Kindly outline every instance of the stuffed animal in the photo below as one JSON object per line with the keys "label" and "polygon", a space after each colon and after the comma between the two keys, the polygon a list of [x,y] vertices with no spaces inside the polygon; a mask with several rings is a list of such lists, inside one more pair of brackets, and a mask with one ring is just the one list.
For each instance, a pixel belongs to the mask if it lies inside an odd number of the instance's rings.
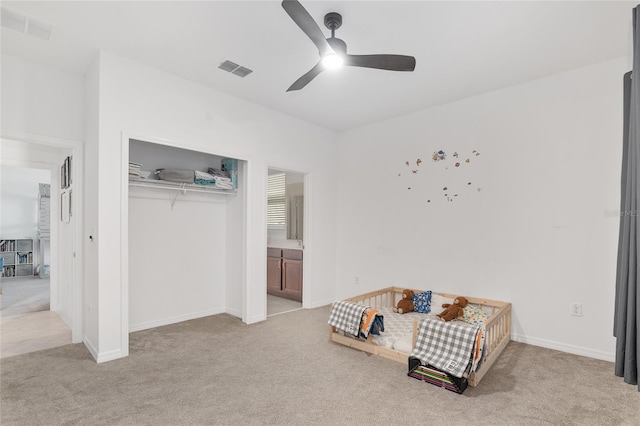
{"label": "stuffed animal", "polygon": [[395,306],[392,311],[402,314],[409,312],[414,311],[414,305],[413,300],[414,292],[408,289],[404,289],[402,295],[402,300],[399,301],[396,308]]}
{"label": "stuffed animal", "polygon": [[453,304],[447,304],[449,303],[442,304],[442,307],[446,309],[436,316],[443,321],[449,321],[463,316],[464,308],[468,304],[468,300],[463,297],[457,297],[453,302]]}

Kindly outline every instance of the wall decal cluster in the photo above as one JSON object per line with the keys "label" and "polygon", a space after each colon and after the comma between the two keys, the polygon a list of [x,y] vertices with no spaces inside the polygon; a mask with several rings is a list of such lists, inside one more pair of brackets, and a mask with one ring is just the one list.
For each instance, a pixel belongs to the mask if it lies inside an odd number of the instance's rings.
{"label": "wall decal cluster", "polygon": [[[469,153],[459,153],[455,151],[449,157],[445,150],[434,151],[431,157],[432,161],[430,166],[421,166],[423,162],[419,157],[414,162],[407,160],[404,161],[405,169],[397,174],[398,177],[403,176],[403,173],[414,178],[419,178],[419,173],[422,169],[426,171],[428,167],[434,167],[439,174],[448,173],[450,166],[454,172],[466,168],[475,163],[475,157],[480,156],[480,152],[474,149]],[[455,184],[443,186],[439,194],[430,193],[426,194],[426,202],[429,203],[438,199],[448,202],[452,202],[460,196],[463,192],[468,192],[470,188],[475,188],[477,192],[481,192],[481,188],[474,185],[472,181],[467,181],[465,185]],[[448,180],[454,180],[454,175],[447,176]],[[412,190],[412,186],[407,186],[407,190]],[[423,179],[427,179],[423,172]]]}

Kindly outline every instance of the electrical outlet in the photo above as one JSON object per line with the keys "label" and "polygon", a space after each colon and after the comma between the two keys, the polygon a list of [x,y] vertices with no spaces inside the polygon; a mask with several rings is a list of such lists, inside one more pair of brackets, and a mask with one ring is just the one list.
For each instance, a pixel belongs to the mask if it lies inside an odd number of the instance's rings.
{"label": "electrical outlet", "polygon": [[354,281],[355,285],[359,285],[359,276],[358,277],[356,274],[355,279]]}
{"label": "electrical outlet", "polygon": [[581,317],[582,315],[582,304],[580,303],[572,303],[570,306],[572,316],[576,316]]}

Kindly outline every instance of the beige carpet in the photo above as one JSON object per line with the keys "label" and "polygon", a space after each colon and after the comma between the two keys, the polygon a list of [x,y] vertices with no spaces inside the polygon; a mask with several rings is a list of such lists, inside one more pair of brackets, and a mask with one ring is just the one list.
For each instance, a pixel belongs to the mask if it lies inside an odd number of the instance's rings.
{"label": "beige carpet", "polygon": [[300,310],[272,317],[262,323],[246,326],[234,317],[223,314],[131,334],[131,355],[127,358],[97,365],[82,344],[70,345],[1,360],[1,421],[3,426],[12,425],[351,425],[426,424],[467,425],[637,425],[640,417],[640,392],[613,375],[613,364],[512,342],[477,388],[468,388],[462,396],[407,377],[405,365],[373,356],[329,342],[327,329],[328,307],[311,310]]}

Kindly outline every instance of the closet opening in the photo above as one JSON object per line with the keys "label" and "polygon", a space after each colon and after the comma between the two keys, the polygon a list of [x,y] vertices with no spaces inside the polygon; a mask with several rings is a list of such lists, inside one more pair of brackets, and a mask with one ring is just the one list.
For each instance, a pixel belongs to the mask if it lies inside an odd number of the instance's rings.
{"label": "closet opening", "polygon": [[126,266],[128,283],[128,330],[132,332],[221,313],[227,313],[244,320],[244,309],[246,217],[246,161],[213,153],[193,150],[161,142],[130,138],[123,142],[128,153],[128,177],[125,225],[127,245]]}

